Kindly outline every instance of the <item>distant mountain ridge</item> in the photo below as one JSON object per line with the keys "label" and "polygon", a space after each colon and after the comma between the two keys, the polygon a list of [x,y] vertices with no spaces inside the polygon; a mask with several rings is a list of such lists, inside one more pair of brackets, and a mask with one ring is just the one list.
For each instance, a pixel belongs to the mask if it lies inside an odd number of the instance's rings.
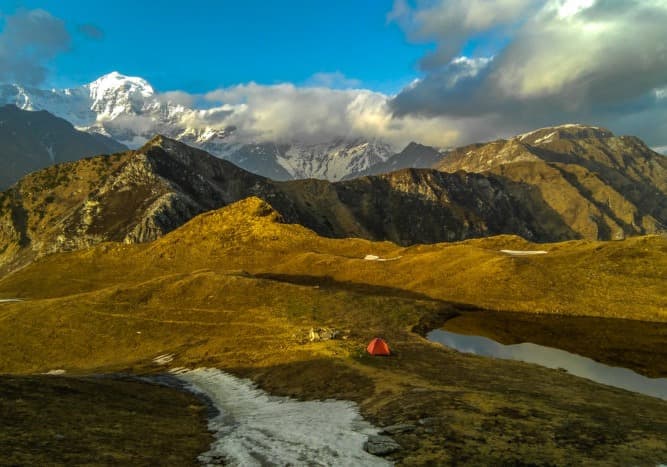
{"label": "distant mountain ridge", "polygon": [[466,173],[448,174],[431,169],[407,169],[389,174],[333,183],[323,180],[301,180],[278,182],[253,174],[203,151],[159,135],[137,150],[52,166],[29,175],[0,196],[0,264],[10,269],[37,256],[59,251],[77,250],[105,241],[132,243],[151,241],[178,227],[197,214],[221,207],[249,196],[256,196],[270,203],[288,223],[299,223],[327,237],[359,237],[377,240],[390,240],[400,244],[429,243],[506,233],[515,233],[530,239],[551,240],[576,237],[564,226],[553,234],[542,226],[531,213],[543,211],[540,199],[499,177]]}
{"label": "distant mountain ridge", "polygon": [[358,237],[374,240],[389,240],[402,245],[451,241],[502,234],[516,234],[534,242],[559,241],[583,238],[609,240],[664,231],[667,220],[667,158],[653,152],[634,137],[616,137],[606,130],[576,124],[539,130],[515,138],[459,148],[447,153],[437,164],[440,170],[408,168],[389,173],[335,182],[314,179],[275,181],[249,172],[198,149],[159,135],[137,150],[58,165],[30,174],[0,196],[0,268],[10,269],[45,253],[82,249],[104,241],[134,243],[155,240],[200,213],[215,209],[250,196],[260,197],[276,209],[287,223],[297,223],[328,237]]}
{"label": "distant mountain ridge", "polygon": [[111,153],[126,150],[126,147],[112,139],[98,134],[91,134],[78,131],[68,122],[45,111],[33,112],[24,111],[13,105],[0,106],[0,170],[0,190],[5,189],[28,173],[61,162],[78,160],[82,158],[105,153]]}
{"label": "distant mountain ridge", "polygon": [[299,141],[253,141],[239,137],[234,127],[220,127],[210,122],[216,121],[216,109],[200,110],[191,108],[157,93],[146,80],[113,72],[76,88],[41,90],[13,84],[0,84],[0,103],[13,104],[24,110],[46,110],[70,122],[83,131],[105,135],[133,148],[139,147],[156,134],[161,134],[207,151],[214,155],[227,159],[254,173],[280,180],[299,178],[316,178],[338,180],[352,173],[358,173],[384,161],[396,152],[392,146],[383,141],[341,136],[314,143]]}
{"label": "distant mountain ridge", "polygon": [[630,136],[616,136],[608,129],[578,124],[567,124],[535,130],[509,139],[458,148],[446,154],[434,167],[447,172],[463,171],[498,175],[517,183],[530,185],[539,190],[546,203],[556,212],[583,238],[611,239],[667,230],[667,157],[653,151],[638,138]]}
{"label": "distant mountain ridge", "polygon": [[343,178],[350,179],[361,176],[383,174],[407,168],[430,168],[441,160],[446,151],[440,150],[433,147],[420,144],[415,142],[411,142],[400,152],[381,162],[376,163],[363,170],[352,172]]}

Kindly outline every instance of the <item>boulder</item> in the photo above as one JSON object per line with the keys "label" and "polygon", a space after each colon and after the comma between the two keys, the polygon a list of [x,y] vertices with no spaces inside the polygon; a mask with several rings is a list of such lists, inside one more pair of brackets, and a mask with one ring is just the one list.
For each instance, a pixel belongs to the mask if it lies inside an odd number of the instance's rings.
{"label": "boulder", "polygon": [[393,435],[402,433],[411,432],[415,430],[415,425],[413,424],[403,423],[405,424],[399,424],[388,426],[383,428],[380,434],[387,435]]}
{"label": "boulder", "polygon": [[364,450],[373,455],[382,456],[388,455],[401,449],[400,445],[390,437],[382,435],[370,435],[364,445]]}
{"label": "boulder", "polygon": [[311,328],[309,335],[309,340],[312,342],[316,342],[330,340],[339,338],[340,332],[333,328]]}

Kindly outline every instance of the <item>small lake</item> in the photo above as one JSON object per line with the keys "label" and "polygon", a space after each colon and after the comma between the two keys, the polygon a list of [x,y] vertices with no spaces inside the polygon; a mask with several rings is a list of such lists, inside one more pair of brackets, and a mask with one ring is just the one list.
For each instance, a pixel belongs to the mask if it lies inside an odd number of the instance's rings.
{"label": "small lake", "polygon": [[614,367],[599,363],[591,359],[562,350],[530,343],[523,343],[511,345],[505,345],[485,337],[459,334],[440,329],[431,331],[427,336],[428,339],[458,351],[482,356],[521,361],[537,364],[549,368],[566,370],[570,374],[588,379],[599,383],[632,391],[667,400],[667,378],[648,378],[626,368]]}

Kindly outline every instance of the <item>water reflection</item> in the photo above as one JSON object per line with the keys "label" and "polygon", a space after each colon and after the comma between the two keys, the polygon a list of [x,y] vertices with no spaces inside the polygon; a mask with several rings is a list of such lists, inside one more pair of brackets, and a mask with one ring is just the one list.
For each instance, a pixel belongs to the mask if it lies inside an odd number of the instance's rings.
{"label": "water reflection", "polygon": [[512,345],[505,345],[485,337],[458,334],[443,330],[434,330],[427,335],[428,339],[459,351],[484,356],[523,361],[536,364],[550,368],[561,368],[566,370],[571,374],[604,384],[660,398],[667,400],[667,378],[650,378],[640,375],[629,369],[604,365],[588,358],[558,349],[530,343],[524,343]]}

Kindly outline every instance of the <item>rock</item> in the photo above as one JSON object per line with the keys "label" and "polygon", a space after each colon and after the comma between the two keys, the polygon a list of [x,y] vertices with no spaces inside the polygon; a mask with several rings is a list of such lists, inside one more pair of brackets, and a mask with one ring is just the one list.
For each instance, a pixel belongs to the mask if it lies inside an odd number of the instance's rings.
{"label": "rock", "polygon": [[309,332],[309,340],[312,342],[316,342],[330,340],[339,338],[340,332],[333,328],[311,328]]}
{"label": "rock", "polygon": [[383,428],[380,434],[392,435],[397,434],[414,431],[415,429],[415,424],[397,424],[389,426]]}
{"label": "rock", "polygon": [[438,420],[438,418],[434,417],[426,417],[428,418],[424,418],[417,421],[418,424],[423,426],[436,424]]}
{"label": "rock", "polygon": [[390,437],[382,435],[370,435],[364,445],[364,450],[373,455],[382,456],[390,454],[401,449],[400,445]]}

